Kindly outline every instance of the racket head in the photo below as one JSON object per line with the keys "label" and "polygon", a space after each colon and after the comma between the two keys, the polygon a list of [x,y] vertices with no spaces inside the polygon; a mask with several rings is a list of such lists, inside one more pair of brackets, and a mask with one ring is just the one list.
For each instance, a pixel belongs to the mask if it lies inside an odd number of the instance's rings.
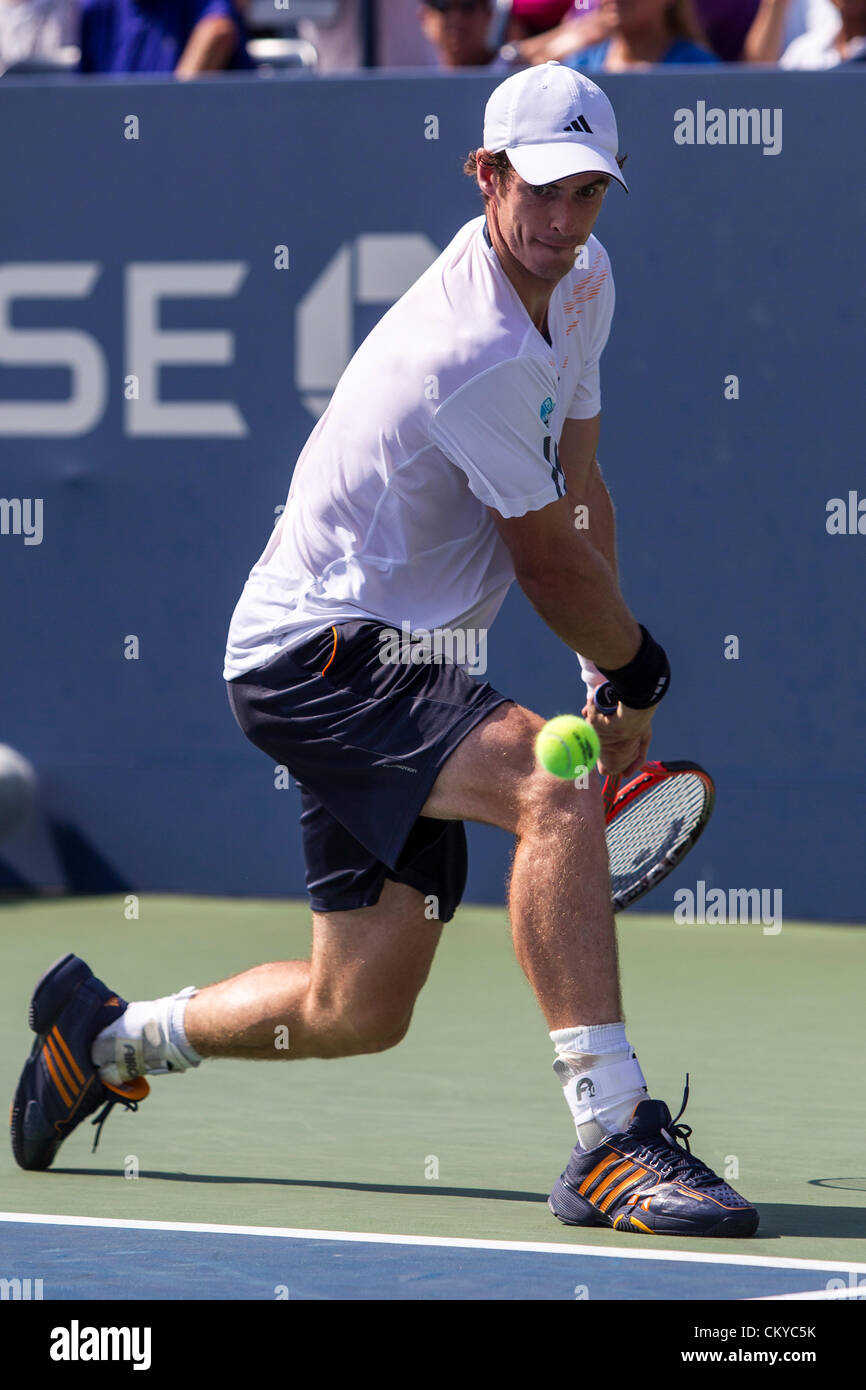
{"label": "racket head", "polygon": [[657,762],[646,763],[636,776],[623,785],[620,777],[607,777],[603,789],[607,843],[610,862],[612,902],[614,911],[619,911],[643,896],[659,883],[676,867],[695,844],[709,821],[715,802],[715,788],[709,773],[691,761]]}

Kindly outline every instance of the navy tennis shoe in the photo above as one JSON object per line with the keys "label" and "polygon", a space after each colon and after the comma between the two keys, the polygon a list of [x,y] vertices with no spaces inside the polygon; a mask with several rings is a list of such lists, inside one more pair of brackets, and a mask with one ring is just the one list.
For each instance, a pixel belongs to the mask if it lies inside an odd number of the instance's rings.
{"label": "navy tennis shoe", "polygon": [[676,1124],[687,1105],[689,1087],[687,1078],[682,1107],[673,1121],[666,1103],[648,1098],[638,1103],[625,1133],[611,1136],[589,1152],[575,1147],[567,1167],[554,1186],[547,1206],[563,1224],[580,1226],[605,1225],[621,1232],[712,1237],[746,1237],[754,1234],[760,1221],[758,1211],[689,1151],[690,1126]]}
{"label": "navy tennis shoe", "polygon": [[12,1104],[10,1120],[13,1154],[20,1167],[30,1170],[46,1170],[52,1163],[61,1144],[76,1126],[102,1106],[101,1113],[91,1122],[98,1126],[94,1140],[94,1151],[106,1118],[116,1103],[134,1111],[151,1089],[144,1077],[116,1087],[102,1081],[91,1060],[91,1046],[96,1035],[124,1013],[128,1002],[111,992],[79,957],[69,953],[54,963],[39,979],[30,1004],[29,1024],[37,1036],[20,1078]]}

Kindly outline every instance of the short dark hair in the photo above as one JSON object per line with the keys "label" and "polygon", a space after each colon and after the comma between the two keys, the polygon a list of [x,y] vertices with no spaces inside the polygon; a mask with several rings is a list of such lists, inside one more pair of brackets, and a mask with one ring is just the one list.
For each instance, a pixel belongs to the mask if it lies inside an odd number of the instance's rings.
{"label": "short dark hair", "polygon": [[[492,171],[501,185],[506,185],[514,171],[511,163],[505,151],[494,153],[485,152],[485,157],[480,161],[478,157],[480,150],[471,150],[467,156],[463,168],[464,174],[475,180],[477,176],[479,162],[486,169]],[[489,195],[483,194],[484,200],[488,200]]]}

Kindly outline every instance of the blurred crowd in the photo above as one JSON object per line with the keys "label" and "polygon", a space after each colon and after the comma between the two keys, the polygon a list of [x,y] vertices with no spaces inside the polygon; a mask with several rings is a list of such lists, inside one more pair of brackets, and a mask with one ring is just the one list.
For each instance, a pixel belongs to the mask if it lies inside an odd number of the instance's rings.
{"label": "blurred crowd", "polygon": [[89,73],[172,73],[181,79],[217,71],[298,66],[324,72],[349,71],[363,67],[447,70],[485,68],[504,73],[554,59],[590,74],[646,69],[659,64],[683,65],[728,63],[777,65],[789,69],[822,69],[866,62],[866,0],[420,0],[292,0],[292,4],[251,0],[0,0],[0,73],[49,72],[56,68]]}

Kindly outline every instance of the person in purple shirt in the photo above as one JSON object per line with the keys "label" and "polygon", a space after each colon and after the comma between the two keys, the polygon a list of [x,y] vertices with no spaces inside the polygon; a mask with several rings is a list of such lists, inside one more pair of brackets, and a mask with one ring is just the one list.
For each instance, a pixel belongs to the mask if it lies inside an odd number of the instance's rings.
{"label": "person in purple shirt", "polygon": [[[543,34],[526,39],[515,45],[517,58],[525,63],[536,64],[554,59],[565,63],[572,54],[595,46],[609,36],[610,26],[602,11],[600,0],[574,0],[560,24]],[[728,63],[744,57],[743,46],[759,8],[759,0],[694,0],[694,10],[703,40],[717,56]],[[773,61],[778,55],[766,58],[756,55],[754,61]],[[788,0],[765,0],[765,3],[782,4]],[[665,61],[674,62],[669,56]]]}
{"label": "person in purple shirt", "polygon": [[179,78],[191,77],[201,72],[254,67],[246,49],[243,22],[232,0],[84,0],[81,6],[80,61],[79,70],[83,73],[173,72]]}
{"label": "person in purple shirt", "polygon": [[566,65],[587,73],[601,71],[615,72],[644,68],[658,64],[711,64],[719,61],[704,43],[689,0],[601,0],[598,13],[610,24],[610,37],[573,53],[566,61]]}

